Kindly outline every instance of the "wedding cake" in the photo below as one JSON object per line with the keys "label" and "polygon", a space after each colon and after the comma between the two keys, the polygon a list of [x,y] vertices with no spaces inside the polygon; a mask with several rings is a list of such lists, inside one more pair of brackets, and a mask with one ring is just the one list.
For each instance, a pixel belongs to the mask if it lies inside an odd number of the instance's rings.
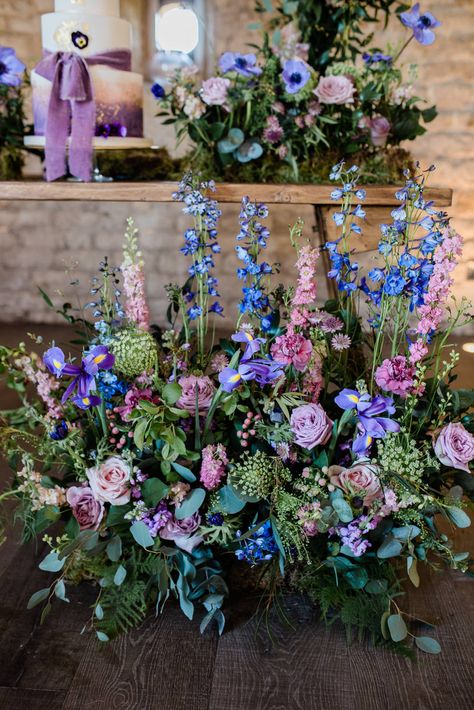
{"label": "wedding cake", "polygon": [[69,166],[72,174],[89,170],[93,144],[111,148],[142,147],[152,143],[143,139],[143,76],[131,71],[132,29],[130,23],[120,17],[120,0],[55,0],[55,12],[41,16],[43,57],[31,75],[35,134],[27,143],[46,146],[47,179],[55,179],[61,175],[64,159],[65,145],[69,144]]}

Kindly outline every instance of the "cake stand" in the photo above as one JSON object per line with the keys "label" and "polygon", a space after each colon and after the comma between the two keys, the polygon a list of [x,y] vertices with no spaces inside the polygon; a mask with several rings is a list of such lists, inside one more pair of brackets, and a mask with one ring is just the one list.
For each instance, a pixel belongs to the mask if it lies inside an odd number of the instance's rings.
{"label": "cake stand", "polygon": [[[106,177],[101,174],[97,164],[97,152],[105,150],[120,150],[143,149],[155,147],[150,139],[146,138],[130,137],[121,137],[111,136],[107,138],[101,137],[94,137],[92,142],[93,150],[93,166],[91,182],[96,182],[100,183],[107,182],[112,182],[113,178]],[[46,136],[37,136],[33,135],[24,137],[24,144],[26,148],[45,150]],[[79,178],[69,177],[68,180],[75,182],[82,182]],[[66,144],[69,145],[71,139],[69,137]]]}

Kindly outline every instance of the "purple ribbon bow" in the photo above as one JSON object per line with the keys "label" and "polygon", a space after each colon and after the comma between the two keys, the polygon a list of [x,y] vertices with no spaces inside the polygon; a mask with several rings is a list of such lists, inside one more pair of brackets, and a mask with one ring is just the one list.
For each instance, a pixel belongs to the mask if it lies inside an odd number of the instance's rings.
{"label": "purple ribbon bow", "polygon": [[45,50],[44,56],[35,69],[38,74],[52,82],[52,87],[46,127],[46,176],[48,181],[56,180],[66,173],[66,145],[68,137],[71,137],[69,152],[69,169],[72,174],[84,181],[90,181],[92,169],[92,142],[95,131],[96,107],[93,86],[89,69],[89,65],[105,65],[118,70],[131,71],[131,52],[127,50],[115,50],[89,56],[85,58],[74,52],[51,52]]}

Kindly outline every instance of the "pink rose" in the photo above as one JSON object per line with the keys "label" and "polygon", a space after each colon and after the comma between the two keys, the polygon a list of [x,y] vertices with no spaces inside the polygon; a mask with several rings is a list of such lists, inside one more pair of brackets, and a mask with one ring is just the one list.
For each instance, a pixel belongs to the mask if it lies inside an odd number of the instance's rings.
{"label": "pink rose", "polygon": [[354,102],[355,87],[353,83],[348,77],[343,75],[339,76],[333,76],[321,77],[317,86],[313,93],[314,93],[322,104],[335,104],[340,105]]}
{"label": "pink rose", "polygon": [[104,507],[103,503],[95,498],[92,489],[88,486],[84,486],[78,487],[74,486],[67,489],[66,496],[67,501],[71,507],[73,515],[78,522],[81,530],[91,529],[96,530],[99,526],[104,514]]}
{"label": "pink rose", "polygon": [[173,519],[167,521],[166,525],[158,532],[162,539],[174,541],[177,546],[189,553],[203,541],[202,537],[198,535],[192,535],[200,525],[201,519],[197,513],[182,520]]}
{"label": "pink rose", "polygon": [[379,115],[375,115],[370,121],[369,125],[372,144],[377,147],[380,147],[385,145],[392,126],[386,117]]}
{"label": "pink rose", "polygon": [[203,82],[201,92],[201,97],[204,102],[209,105],[214,105],[221,106],[226,105],[228,89],[231,83],[229,79],[220,77],[212,77]]}
{"label": "pink rose", "polygon": [[450,423],[442,429],[435,443],[434,448],[436,455],[441,463],[447,466],[451,466],[457,469],[463,470],[469,473],[469,462],[474,459],[474,436],[469,432],[465,428],[461,423]]}
{"label": "pink rose", "polygon": [[130,485],[130,478],[131,476],[130,465],[119,457],[115,456],[109,458],[100,465],[89,469],[86,472],[90,486],[96,499],[102,502],[108,502],[117,506],[123,505],[129,502],[131,494]]}
{"label": "pink rose", "polygon": [[326,444],[331,436],[333,423],[326,414],[323,408],[318,403],[310,403],[298,407],[293,410],[290,421],[295,443],[302,447],[310,450],[319,444]]}
{"label": "pink rose", "polygon": [[189,412],[194,414],[196,407],[196,392],[197,396],[198,409],[200,414],[206,413],[210,407],[215,391],[215,386],[209,377],[205,376],[200,376],[191,375],[179,378],[179,383],[182,388],[182,393],[176,405],[176,406]]}
{"label": "pink rose", "polygon": [[379,479],[377,475],[378,468],[364,461],[356,462],[348,469],[338,466],[330,466],[329,472],[331,483],[350,495],[362,497],[364,506],[369,506],[374,500],[382,497],[382,491]]}
{"label": "pink rose", "polygon": [[302,372],[306,369],[311,359],[312,353],[312,345],[310,341],[300,334],[292,333],[287,333],[286,335],[278,336],[271,348],[272,355],[275,361],[288,365],[293,365],[297,371]]}

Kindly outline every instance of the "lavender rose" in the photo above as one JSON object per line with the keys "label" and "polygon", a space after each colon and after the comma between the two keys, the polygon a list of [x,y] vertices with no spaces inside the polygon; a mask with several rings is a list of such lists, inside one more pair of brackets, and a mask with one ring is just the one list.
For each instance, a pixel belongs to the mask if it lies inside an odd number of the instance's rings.
{"label": "lavender rose", "polygon": [[326,444],[331,435],[333,423],[326,414],[323,408],[318,403],[310,403],[298,407],[293,410],[291,417],[291,429],[294,434],[294,439],[295,443],[304,448],[310,450],[319,444]]}
{"label": "lavender rose", "polygon": [[205,376],[200,376],[191,375],[179,378],[179,383],[182,388],[182,393],[176,405],[176,406],[189,412],[194,414],[196,407],[196,391],[197,395],[198,410],[200,414],[206,413],[210,407],[215,391],[215,386],[209,377]]}
{"label": "lavender rose", "polygon": [[108,502],[116,506],[123,505],[129,502],[131,494],[130,485],[130,465],[119,457],[115,456],[109,458],[100,465],[89,469],[86,472],[90,486],[96,499],[103,502]]}
{"label": "lavender rose", "polygon": [[392,126],[386,117],[379,115],[375,115],[370,121],[369,127],[370,129],[371,141],[374,146],[380,147],[385,145]]}
{"label": "lavender rose", "polygon": [[203,541],[202,537],[198,535],[192,535],[200,525],[201,519],[197,513],[180,521],[174,518],[168,521],[164,527],[158,532],[162,539],[174,541],[177,546],[189,553]]}
{"label": "lavender rose", "polygon": [[376,499],[382,497],[382,491],[379,479],[377,475],[378,471],[377,467],[372,465],[366,461],[357,461],[349,468],[344,468],[340,466],[330,466],[329,473],[331,483],[350,495],[355,496],[360,496],[363,500],[364,506],[369,506]]}
{"label": "lavender rose", "polygon": [[209,105],[214,105],[221,106],[226,104],[228,89],[231,83],[229,79],[220,77],[211,77],[202,83],[201,97],[204,102]]}
{"label": "lavender rose", "polygon": [[92,489],[88,486],[84,486],[78,487],[74,486],[67,489],[66,496],[67,501],[71,507],[73,515],[78,522],[81,530],[91,529],[96,530],[99,526],[104,514],[104,507],[103,503],[95,499]]}
{"label": "lavender rose", "polygon": [[317,86],[313,93],[314,93],[322,104],[335,104],[340,105],[354,102],[355,87],[352,81],[344,75],[334,76],[321,77]]}
{"label": "lavender rose", "polygon": [[445,465],[469,472],[469,462],[474,459],[474,436],[469,432],[465,428],[461,423],[450,423],[442,429],[434,445],[434,449],[439,461]]}

